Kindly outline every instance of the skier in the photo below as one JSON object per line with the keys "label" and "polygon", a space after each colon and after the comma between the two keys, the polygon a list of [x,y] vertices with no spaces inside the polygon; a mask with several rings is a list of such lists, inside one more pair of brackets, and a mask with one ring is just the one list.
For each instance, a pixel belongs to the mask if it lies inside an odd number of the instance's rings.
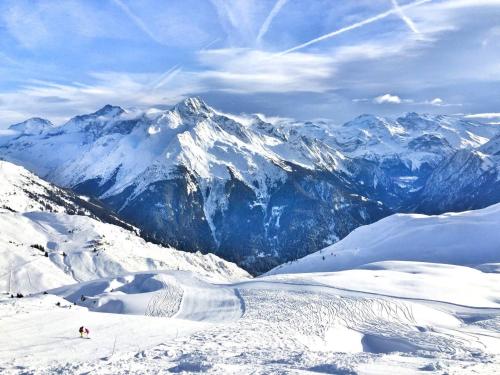
{"label": "skier", "polygon": [[89,332],[88,328],[87,328],[83,326],[82,325],[79,329],[80,337],[83,338],[84,338],[84,334],[88,339],[89,333]]}

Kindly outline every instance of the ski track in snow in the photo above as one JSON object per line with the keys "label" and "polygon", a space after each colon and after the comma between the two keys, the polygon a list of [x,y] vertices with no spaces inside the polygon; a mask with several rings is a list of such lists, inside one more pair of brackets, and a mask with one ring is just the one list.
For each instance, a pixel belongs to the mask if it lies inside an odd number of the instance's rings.
{"label": "ski track in snow", "polygon": [[[462,307],[452,302],[416,300],[338,289],[325,277],[323,284],[317,282],[322,274],[300,275],[302,283],[293,280],[298,275],[281,275],[281,279],[267,277],[231,284],[214,284],[187,272],[170,271],[166,273],[140,273],[122,277],[122,285],[104,292],[95,287],[96,299],[122,298],[123,303],[137,303],[122,296],[148,295],[143,307],[144,316],[92,312],[80,306],[74,306],[54,295],[40,295],[19,300],[5,299],[0,303],[0,325],[4,328],[0,343],[0,372],[8,374],[34,373],[39,374],[117,374],[170,373],[305,374],[330,373],[340,374],[435,373],[493,373],[500,370],[500,308]],[[78,340],[76,329],[81,323],[91,328],[91,340]],[[78,294],[78,287],[89,291],[103,280],[72,286]],[[63,287],[53,292],[62,295],[68,292]],[[117,286],[115,279],[103,279],[111,285]],[[61,301],[62,307],[55,307],[55,301]],[[358,280],[353,277],[353,289]],[[151,278],[162,283],[151,283]]]}

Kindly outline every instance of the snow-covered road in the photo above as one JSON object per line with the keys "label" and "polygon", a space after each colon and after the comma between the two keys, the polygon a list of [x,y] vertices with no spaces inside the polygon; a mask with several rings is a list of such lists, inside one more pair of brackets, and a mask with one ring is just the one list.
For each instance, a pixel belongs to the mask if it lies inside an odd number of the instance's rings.
{"label": "snow-covered road", "polygon": [[[453,266],[449,268],[421,263],[395,262],[365,270],[361,275],[355,270],[336,273],[280,275],[229,284],[215,284],[188,272],[177,271],[138,273],[58,289],[53,292],[72,301],[77,295],[86,294],[85,307],[73,305],[60,297],[50,294],[21,299],[3,299],[0,304],[0,366],[3,373],[95,373],[99,374],[188,373],[219,373],[260,374],[279,373],[402,374],[423,371],[430,373],[493,373],[500,370],[500,296],[495,289],[483,290],[490,283],[500,281],[500,274],[480,272],[468,288],[452,296],[436,282],[445,274],[464,272],[463,267]],[[91,340],[80,340],[76,331],[81,324],[91,329]],[[426,298],[425,286],[433,279],[435,283],[432,300]],[[397,283],[405,269],[408,274],[405,283],[396,289],[390,282]],[[379,284],[365,282],[373,272],[384,281]],[[408,293],[413,299],[398,298]],[[344,284],[349,278],[350,289]],[[101,312],[105,305],[108,313]]]}

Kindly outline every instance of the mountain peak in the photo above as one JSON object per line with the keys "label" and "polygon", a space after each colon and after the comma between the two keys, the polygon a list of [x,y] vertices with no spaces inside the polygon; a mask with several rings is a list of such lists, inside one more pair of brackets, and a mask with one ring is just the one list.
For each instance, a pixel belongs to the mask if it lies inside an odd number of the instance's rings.
{"label": "mountain peak", "polygon": [[18,131],[24,134],[38,134],[47,129],[53,128],[54,126],[50,121],[42,118],[34,117],[20,123],[14,124],[8,127],[12,130]]}
{"label": "mountain peak", "polygon": [[197,114],[201,113],[205,113],[211,110],[209,108],[206,104],[201,98],[197,97],[188,97],[173,107],[181,113]]}
{"label": "mountain peak", "polygon": [[68,123],[69,124],[74,122],[78,123],[83,122],[90,120],[94,120],[95,118],[102,117],[113,117],[118,116],[125,112],[121,107],[107,104],[105,106],[95,112],[88,114],[78,115],[72,118]]}
{"label": "mountain peak", "polygon": [[440,126],[440,121],[442,121],[445,117],[442,115],[421,114],[414,112],[407,112],[404,116],[397,118],[397,122],[403,126],[408,129],[422,129],[420,130],[435,128]]}
{"label": "mountain peak", "polygon": [[106,105],[97,111],[93,113],[92,114],[92,115],[99,116],[115,116],[124,113],[124,111],[121,107],[108,104],[106,104]]}
{"label": "mountain peak", "polygon": [[370,114],[361,114],[352,120],[347,122],[342,126],[347,127],[360,127],[360,126],[364,127],[368,126],[372,127],[382,123],[384,122],[384,119],[380,117]]}

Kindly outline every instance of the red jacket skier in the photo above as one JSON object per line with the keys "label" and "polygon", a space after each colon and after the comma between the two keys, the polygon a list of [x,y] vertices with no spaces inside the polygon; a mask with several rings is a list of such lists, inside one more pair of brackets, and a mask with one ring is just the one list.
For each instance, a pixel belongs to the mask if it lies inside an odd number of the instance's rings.
{"label": "red jacket skier", "polygon": [[89,332],[88,328],[86,328],[83,326],[82,325],[79,329],[80,336],[83,338],[85,333],[86,337],[88,337],[89,333]]}

